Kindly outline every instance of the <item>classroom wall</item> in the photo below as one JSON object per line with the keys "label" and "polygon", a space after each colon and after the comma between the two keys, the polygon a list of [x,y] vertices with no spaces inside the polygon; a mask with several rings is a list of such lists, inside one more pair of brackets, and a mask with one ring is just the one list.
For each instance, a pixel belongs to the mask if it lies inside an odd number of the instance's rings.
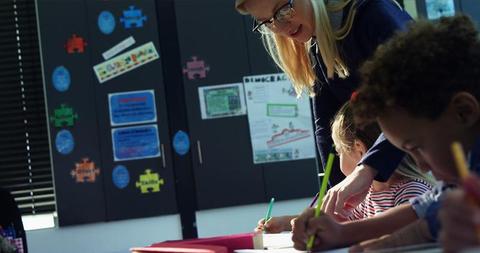
{"label": "classroom wall", "polygon": [[[127,253],[129,248],[135,246],[142,246],[161,241],[182,239],[179,215],[170,215],[150,218],[101,223],[27,231],[28,249],[30,253],[103,253]],[[197,224],[199,237],[204,237],[251,232],[257,221],[265,215],[268,203],[258,204],[201,211],[197,212]],[[310,202],[311,198],[300,199],[276,202],[272,210],[272,215],[276,216],[301,213]]]}

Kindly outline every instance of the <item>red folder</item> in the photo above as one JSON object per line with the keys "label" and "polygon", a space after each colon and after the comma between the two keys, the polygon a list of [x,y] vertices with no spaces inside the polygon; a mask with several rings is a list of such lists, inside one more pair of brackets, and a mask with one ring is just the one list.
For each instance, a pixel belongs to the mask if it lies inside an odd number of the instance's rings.
{"label": "red folder", "polygon": [[149,253],[153,252],[170,253],[227,253],[229,252],[226,247],[209,245],[203,245],[187,244],[183,245],[178,243],[171,244],[165,243],[164,244],[156,246],[140,247],[136,248],[132,248],[129,250],[133,253]]}
{"label": "red folder", "polygon": [[238,249],[253,249],[254,245],[255,233],[248,233],[244,234],[239,234],[205,238],[183,240],[160,242],[162,243],[155,243],[148,247],[138,248],[132,248],[131,251],[136,253],[159,252],[166,252],[197,253],[232,253]]}

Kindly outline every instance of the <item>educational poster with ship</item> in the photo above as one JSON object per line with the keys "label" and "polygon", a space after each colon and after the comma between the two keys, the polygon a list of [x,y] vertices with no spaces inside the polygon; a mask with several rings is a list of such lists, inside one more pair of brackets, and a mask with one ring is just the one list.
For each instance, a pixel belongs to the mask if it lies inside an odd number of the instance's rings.
{"label": "educational poster with ship", "polygon": [[202,119],[210,119],[228,117],[244,115],[246,114],[246,107],[244,97],[244,92],[243,88],[242,83],[235,83],[231,84],[219,85],[199,87],[199,97]]}
{"label": "educational poster with ship", "polygon": [[248,112],[248,118],[250,130],[254,164],[294,160],[311,158],[315,158],[315,148],[313,127],[309,97],[305,95],[298,99],[290,81],[285,74],[270,74],[268,75],[247,76],[243,78],[246,97],[246,101]]}

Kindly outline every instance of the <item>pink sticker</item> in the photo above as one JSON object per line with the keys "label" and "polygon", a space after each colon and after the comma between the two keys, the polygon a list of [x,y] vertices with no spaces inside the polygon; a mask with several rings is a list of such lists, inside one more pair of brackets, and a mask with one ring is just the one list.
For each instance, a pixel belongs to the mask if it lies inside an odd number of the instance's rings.
{"label": "pink sticker", "polygon": [[189,80],[202,79],[206,78],[207,72],[210,71],[210,67],[205,64],[205,61],[201,60],[198,60],[196,56],[192,56],[192,60],[186,62],[186,68],[183,68],[183,74],[187,74],[187,77]]}

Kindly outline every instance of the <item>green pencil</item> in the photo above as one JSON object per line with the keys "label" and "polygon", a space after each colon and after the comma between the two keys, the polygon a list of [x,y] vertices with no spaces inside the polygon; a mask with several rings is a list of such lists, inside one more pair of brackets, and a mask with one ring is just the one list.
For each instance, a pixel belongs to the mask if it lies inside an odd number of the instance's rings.
{"label": "green pencil", "polygon": [[272,197],[268,206],[267,211],[265,218],[264,224],[266,224],[271,218],[271,214],[274,202],[275,199]]}
{"label": "green pencil", "polygon": [[[333,165],[335,155],[333,151],[334,150],[334,146],[332,146],[332,149],[328,156],[324,177],[323,176],[321,187],[320,185],[319,197],[318,195],[317,205],[315,209],[315,217],[319,217],[321,212],[321,207],[326,191],[329,179]],[[308,240],[307,243],[307,251],[309,251],[312,249],[315,238],[315,235],[311,235]]]}

